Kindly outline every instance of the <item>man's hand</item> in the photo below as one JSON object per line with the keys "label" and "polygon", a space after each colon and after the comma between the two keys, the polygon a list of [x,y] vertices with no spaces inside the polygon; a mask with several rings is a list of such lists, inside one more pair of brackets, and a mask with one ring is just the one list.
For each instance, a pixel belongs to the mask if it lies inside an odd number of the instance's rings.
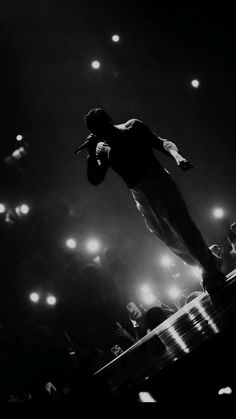
{"label": "man's hand", "polygon": [[193,168],[195,169],[195,168],[190,161],[186,160],[181,160],[183,161],[179,162],[178,166],[184,171],[185,171],[189,170]]}
{"label": "man's hand", "polygon": [[95,155],[96,149],[96,147],[98,140],[96,136],[97,135],[91,134],[87,137],[86,141],[87,140],[89,140],[89,142],[87,146],[88,154],[91,155]]}

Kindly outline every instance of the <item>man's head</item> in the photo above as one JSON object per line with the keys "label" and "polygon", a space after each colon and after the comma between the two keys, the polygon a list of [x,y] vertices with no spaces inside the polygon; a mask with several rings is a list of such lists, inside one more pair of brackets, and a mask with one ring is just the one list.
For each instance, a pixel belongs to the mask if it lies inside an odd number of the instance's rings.
{"label": "man's head", "polygon": [[151,307],[146,313],[145,319],[146,321],[146,325],[147,329],[153,330],[156,327],[167,319],[167,316],[163,310],[159,307]]}
{"label": "man's head", "polygon": [[216,244],[213,244],[213,245],[209,247],[209,248],[214,256],[215,256],[220,259],[222,258],[222,250],[220,246]]}
{"label": "man's head", "polygon": [[108,114],[107,112],[100,108],[97,108],[90,110],[86,115],[84,119],[87,127],[92,133],[98,136],[103,136],[110,133],[111,129],[113,126],[113,122],[111,118]]}

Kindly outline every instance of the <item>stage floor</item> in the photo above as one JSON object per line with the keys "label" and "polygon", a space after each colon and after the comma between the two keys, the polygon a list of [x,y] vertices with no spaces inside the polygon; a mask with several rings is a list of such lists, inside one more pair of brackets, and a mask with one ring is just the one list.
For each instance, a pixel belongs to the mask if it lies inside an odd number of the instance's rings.
{"label": "stage floor", "polygon": [[[146,391],[151,394],[154,400],[160,403],[168,400],[170,396],[176,400],[188,398],[195,400],[199,398],[208,401],[225,399],[232,400],[235,396],[236,388],[235,367],[236,301],[236,269],[228,277],[226,286],[212,299],[208,294],[203,293],[170,317],[122,354],[94,374],[94,379],[99,388],[97,401],[110,400],[139,401],[140,392]],[[227,387],[231,388],[225,391],[231,393],[219,395]]]}

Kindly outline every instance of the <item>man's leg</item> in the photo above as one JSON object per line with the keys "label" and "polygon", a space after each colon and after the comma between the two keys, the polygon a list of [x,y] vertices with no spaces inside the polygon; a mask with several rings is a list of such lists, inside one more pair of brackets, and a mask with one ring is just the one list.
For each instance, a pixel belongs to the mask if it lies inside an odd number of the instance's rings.
{"label": "man's leg", "polygon": [[205,242],[200,232],[191,218],[184,200],[174,181],[167,173],[164,180],[166,193],[162,198],[162,215],[166,221],[175,232],[178,237],[183,241],[188,250],[191,255],[203,269],[203,283],[209,292],[210,292],[221,285],[225,279],[224,275],[217,269],[214,257]]}
{"label": "man's leg", "polygon": [[132,194],[139,212],[143,215],[145,222],[150,232],[154,234],[163,242],[167,245],[169,249],[188,264],[195,266],[197,262],[189,252],[189,250],[181,239],[174,231],[165,219],[160,216],[161,212],[158,207],[158,203],[155,203],[155,205],[151,205],[144,192],[140,191],[137,193],[132,192]]}

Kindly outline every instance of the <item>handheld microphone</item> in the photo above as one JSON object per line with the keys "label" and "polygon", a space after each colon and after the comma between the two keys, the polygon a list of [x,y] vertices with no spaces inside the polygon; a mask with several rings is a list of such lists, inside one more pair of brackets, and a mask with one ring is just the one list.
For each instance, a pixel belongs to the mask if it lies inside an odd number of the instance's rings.
{"label": "handheld microphone", "polygon": [[85,142],[79,146],[79,148],[74,151],[75,154],[79,154],[84,150],[86,149],[90,142],[96,139],[97,139],[96,135],[92,134],[90,134],[87,138]]}

